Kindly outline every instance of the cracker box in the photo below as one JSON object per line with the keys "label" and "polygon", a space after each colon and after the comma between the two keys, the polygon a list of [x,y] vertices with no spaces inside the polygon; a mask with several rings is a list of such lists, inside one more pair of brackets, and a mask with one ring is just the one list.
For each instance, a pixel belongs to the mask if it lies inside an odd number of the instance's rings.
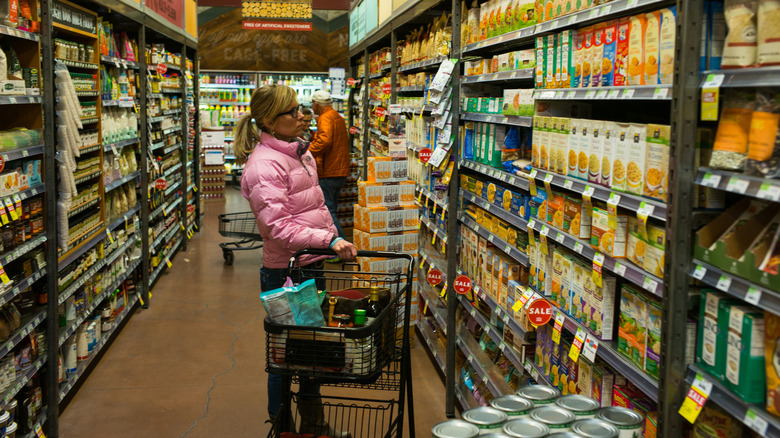
{"label": "cracker box", "polygon": [[646,353],[645,372],[656,379],[659,377],[659,373],[661,345],[662,305],[658,302],[653,300],[649,302],[647,322],[648,320],[648,337]]}
{"label": "cracker box", "polygon": [[546,169],[554,172],[557,167],[557,163],[559,139],[558,134],[559,133],[558,126],[560,118],[556,117],[547,117],[547,146],[548,160]]}
{"label": "cracker box", "polygon": [[629,42],[631,25],[631,21],[629,17],[625,17],[618,20],[617,27],[617,34],[615,50],[615,69],[613,77],[613,86],[623,86],[627,85],[627,72],[629,65],[629,61],[628,57],[629,51]]}
{"label": "cracker box", "polygon": [[647,338],[647,313],[648,301],[640,293],[634,290],[629,286],[624,284],[621,291],[618,336],[618,351],[637,365],[640,369],[644,369]]}
{"label": "cracker box", "polygon": [[587,301],[586,292],[584,286],[587,279],[591,277],[591,266],[586,265],[580,258],[574,258],[572,265],[571,296],[570,315],[576,320],[581,323],[585,323],[587,319],[585,315],[586,311]]}
{"label": "cracker box", "polygon": [[660,16],[660,11],[654,11],[645,14],[647,22],[646,23],[644,47],[644,54],[645,58],[644,69],[644,85],[655,85],[659,83],[659,62]]}
{"label": "cracker box", "polygon": [[645,62],[644,43],[647,24],[647,19],[643,13],[638,15],[630,17],[629,43],[628,48],[627,85],[645,85]]}
{"label": "cracker box", "polygon": [[501,263],[502,255],[499,250],[495,250],[493,254],[493,266],[491,282],[491,289],[489,293],[494,299],[498,303],[500,300],[499,294],[500,288],[500,284],[502,264]]}
{"label": "cracker box", "polygon": [[646,157],[646,135],[647,129],[646,125],[640,124],[631,124],[629,130],[629,136],[628,161],[626,169],[626,192],[640,195],[643,193],[644,179],[644,173]]}
{"label": "cracker box", "polygon": [[661,20],[659,38],[659,57],[660,61],[659,72],[659,83],[664,84],[672,84],[673,80],[675,53],[676,27],[676,7],[672,6],[671,7],[660,10]]}
{"label": "cracker box", "polygon": [[[697,338],[696,364],[705,371],[722,381],[725,379],[726,342],[722,340],[728,328],[728,311],[733,304],[737,304],[739,301],[720,292],[705,289],[700,292],[699,321],[699,328]],[[719,333],[721,327],[725,328],[723,336]]]}
{"label": "cracker box", "polygon": [[531,163],[533,167],[540,168],[540,157],[542,129],[543,116],[534,116],[533,121],[532,143],[531,158]]}
{"label": "cracker box", "polygon": [[370,208],[361,206],[358,204],[354,204],[354,228],[368,233],[379,233],[387,231],[387,209],[383,207],[376,207]]}
{"label": "cracker box", "polygon": [[520,281],[520,265],[513,260],[506,257],[502,259],[501,279],[498,304],[503,308],[507,308],[510,291],[509,285],[511,281],[515,282]]}
{"label": "cracker box", "polygon": [[496,249],[493,247],[488,247],[486,251],[486,255],[483,264],[482,279],[481,284],[484,290],[489,294],[491,293],[492,289],[493,265],[494,257]]}
{"label": "cracker box", "polygon": [[604,87],[614,85],[614,77],[616,61],[617,47],[617,41],[618,37],[617,32],[617,20],[612,20],[607,22],[606,21],[603,36],[603,53],[600,65],[601,70],[600,85]]}
{"label": "cracker box", "polygon": [[605,23],[598,23],[593,26],[593,34],[591,50],[591,77],[589,87],[599,87],[601,84],[602,64],[604,56],[604,45]]}
{"label": "cracker box", "polygon": [[405,159],[396,159],[388,157],[368,157],[368,164],[367,181],[383,183],[388,182],[397,182],[404,181],[408,179],[407,171],[408,165]]}
{"label": "cracker box", "polygon": [[728,338],[726,370],[726,382],[730,389],[748,403],[764,403],[766,395],[766,387],[764,358],[765,352],[765,330],[763,312],[759,310],[746,305],[732,307],[729,315]]}
{"label": "cracker box", "polygon": [[628,217],[625,215],[615,215],[615,224],[610,224],[610,218],[607,209],[594,206],[592,214],[591,239],[591,246],[601,252],[615,258],[624,258],[626,255],[626,243],[628,227]]}
{"label": "cracker box", "polygon": [[570,314],[572,298],[572,282],[573,260],[571,256],[567,252],[563,251],[562,254],[561,285],[560,302],[561,300],[561,308],[565,313]]}
{"label": "cracker box", "polygon": [[613,190],[626,191],[627,189],[626,172],[630,157],[629,153],[632,146],[632,138],[630,134],[631,124],[615,123],[615,130],[616,138],[613,144],[612,155],[612,168],[610,182],[610,186]]}
{"label": "cracker box", "polygon": [[578,364],[577,380],[576,389],[576,393],[588,397],[592,397],[593,364],[585,358],[581,357]]}
{"label": "cracker box", "polygon": [[652,198],[666,202],[668,197],[669,148],[670,138],[670,126],[666,125],[660,125],[648,124],[646,134],[646,144],[645,177],[643,195]]}
{"label": "cracker box", "polygon": [[588,119],[580,119],[580,128],[578,145],[579,149],[577,153],[578,158],[577,169],[577,178],[587,181],[588,177],[589,158],[590,146],[592,140],[591,131],[592,130],[591,123],[592,121]]}
{"label": "cracker box", "polygon": [[609,367],[602,363],[597,362],[592,368],[591,397],[600,403],[601,407],[613,406],[613,399],[612,395],[615,381],[615,375]]}
{"label": "cracker box", "polygon": [[551,284],[552,284],[551,296],[550,300],[553,305],[559,308],[563,309],[565,308],[563,303],[567,301],[563,297],[563,253],[557,248],[553,253],[553,260]]}

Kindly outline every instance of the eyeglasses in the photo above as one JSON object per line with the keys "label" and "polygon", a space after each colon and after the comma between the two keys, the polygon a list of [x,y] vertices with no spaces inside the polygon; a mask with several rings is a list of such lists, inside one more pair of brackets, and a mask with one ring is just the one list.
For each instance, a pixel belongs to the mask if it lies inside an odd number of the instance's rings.
{"label": "eyeglasses", "polygon": [[276,116],[277,118],[282,116],[285,115],[289,115],[293,118],[297,118],[299,115],[301,110],[301,106],[298,106],[288,111],[280,113]]}

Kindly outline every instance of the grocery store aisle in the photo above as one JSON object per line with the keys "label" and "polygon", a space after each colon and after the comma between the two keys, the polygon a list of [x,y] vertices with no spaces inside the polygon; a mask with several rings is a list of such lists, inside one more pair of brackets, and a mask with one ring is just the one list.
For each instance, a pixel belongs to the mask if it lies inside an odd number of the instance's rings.
{"label": "grocery store aisle", "polygon": [[[175,256],[173,265],[155,286],[150,309],[138,309],[60,416],[60,436],[85,438],[110,436],[116,438],[146,436],[161,437],[258,437],[267,435],[265,355],[263,324],[264,311],[258,297],[260,251],[237,253],[233,267],[224,267],[221,251],[217,244],[224,239],[217,233],[217,215],[224,212],[249,211],[248,205],[237,190],[228,188],[226,204],[208,202],[202,230],[188,243],[188,250]],[[444,418],[444,386],[420,342],[416,339],[413,351],[416,431],[427,436],[432,425]]]}

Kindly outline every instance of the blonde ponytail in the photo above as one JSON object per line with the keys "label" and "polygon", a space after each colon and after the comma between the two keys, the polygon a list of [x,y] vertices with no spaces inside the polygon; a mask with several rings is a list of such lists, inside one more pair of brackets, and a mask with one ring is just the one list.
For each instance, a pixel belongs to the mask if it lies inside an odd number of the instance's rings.
{"label": "blonde ponytail", "polygon": [[281,112],[295,104],[297,100],[297,94],[295,90],[285,85],[266,85],[255,90],[250,101],[250,112],[241,117],[237,125],[234,143],[234,149],[237,164],[244,164],[255,148],[260,139],[260,133],[258,129],[263,130],[273,135],[266,127],[273,124],[277,115]]}

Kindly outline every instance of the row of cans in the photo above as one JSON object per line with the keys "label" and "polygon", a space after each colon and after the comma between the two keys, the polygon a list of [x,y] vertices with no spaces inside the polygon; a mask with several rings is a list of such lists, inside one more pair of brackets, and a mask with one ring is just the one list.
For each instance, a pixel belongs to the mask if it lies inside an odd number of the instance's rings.
{"label": "row of cans", "polygon": [[462,412],[462,420],[450,420],[437,424],[432,431],[433,438],[473,438],[479,436],[483,438],[538,438],[549,437],[564,438],[579,437],[602,438],[632,438],[641,435],[644,419],[639,413],[630,409],[615,406],[603,407],[594,399],[579,395],[570,395],[562,396],[557,389],[542,385],[529,385],[518,389],[516,394],[506,395],[493,399],[488,407],[479,407]]}

